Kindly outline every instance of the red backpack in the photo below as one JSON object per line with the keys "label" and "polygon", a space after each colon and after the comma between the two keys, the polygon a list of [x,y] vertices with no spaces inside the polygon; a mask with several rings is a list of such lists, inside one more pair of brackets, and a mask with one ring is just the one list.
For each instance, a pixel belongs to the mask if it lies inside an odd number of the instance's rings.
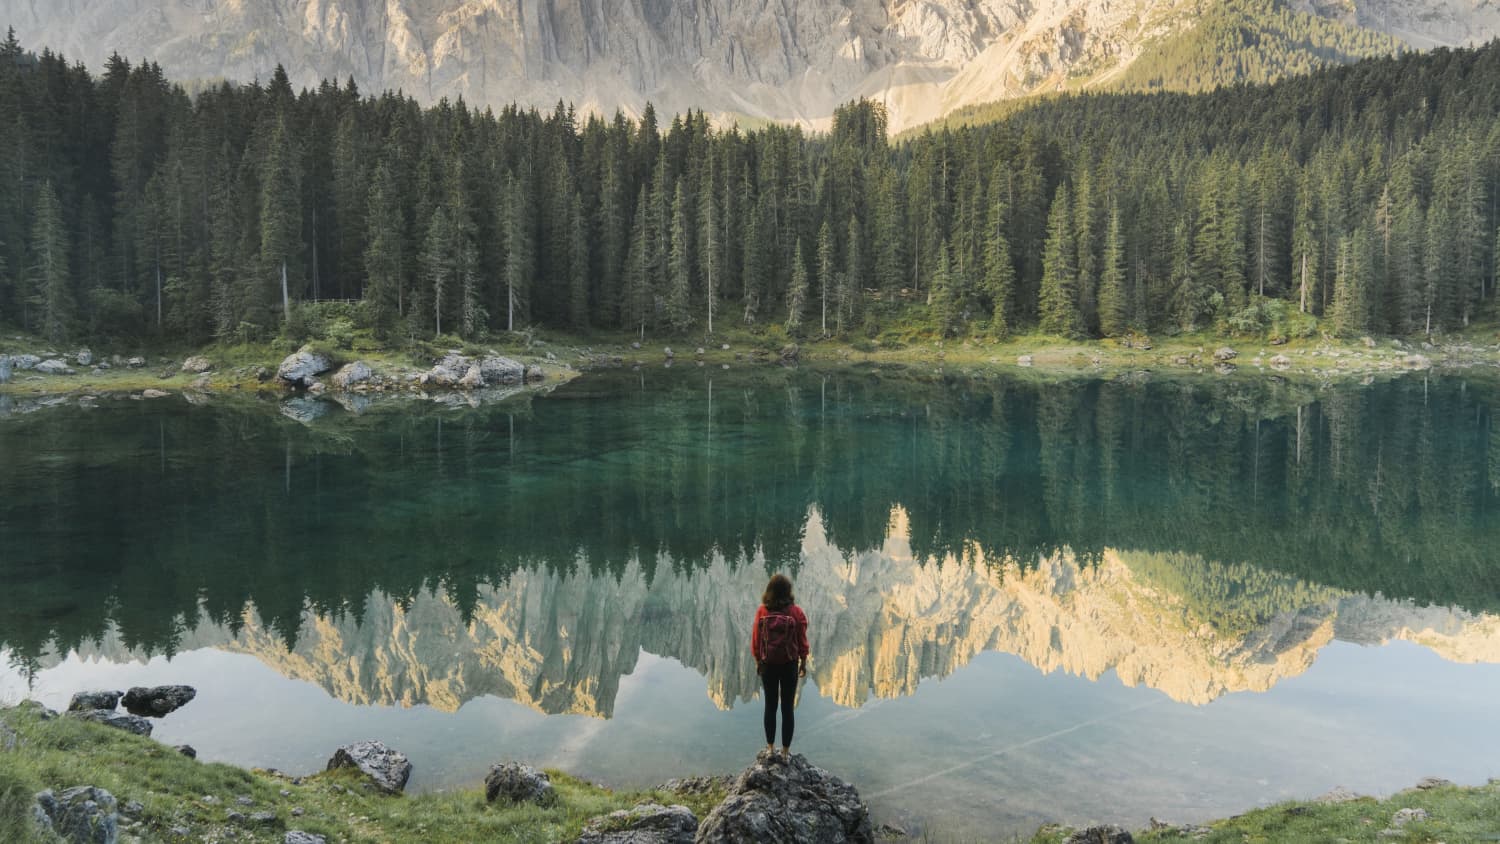
{"label": "red backpack", "polygon": [[793,616],[788,613],[769,611],[760,620],[757,631],[761,660],[765,665],[777,666],[798,661],[799,651],[797,641],[797,624]]}

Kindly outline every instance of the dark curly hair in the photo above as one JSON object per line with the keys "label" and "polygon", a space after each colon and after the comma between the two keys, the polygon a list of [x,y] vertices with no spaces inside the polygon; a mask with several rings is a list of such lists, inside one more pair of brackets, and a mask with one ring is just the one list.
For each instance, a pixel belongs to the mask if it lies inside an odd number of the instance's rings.
{"label": "dark curly hair", "polygon": [[792,581],[786,575],[778,573],[770,578],[762,597],[762,602],[765,607],[772,610],[783,610],[795,603]]}

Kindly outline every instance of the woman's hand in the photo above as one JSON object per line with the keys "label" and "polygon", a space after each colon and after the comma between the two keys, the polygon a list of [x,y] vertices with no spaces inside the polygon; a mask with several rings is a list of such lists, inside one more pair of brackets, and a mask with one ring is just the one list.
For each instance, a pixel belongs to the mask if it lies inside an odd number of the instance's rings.
{"label": "woman's hand", "polygon": [[805,677],[807,668],[807,661],[808,660],[804,659],[799,662],[798,677]]}

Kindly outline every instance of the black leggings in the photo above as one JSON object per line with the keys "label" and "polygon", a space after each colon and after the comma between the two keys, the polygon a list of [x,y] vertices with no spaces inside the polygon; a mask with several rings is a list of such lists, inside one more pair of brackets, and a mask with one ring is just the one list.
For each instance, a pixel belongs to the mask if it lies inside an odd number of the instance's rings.
{"label": "black leggings", "polygon": [[776,666],[766,665],[761,675],[763,688],[764,707],[764,727],[767,744],[773,744],[775,739],[777,710],[779,701],[782,723],[782,747],[789,747],[792,742],[795,724],[794,709],[798,676],[798,665],[795,661]]}

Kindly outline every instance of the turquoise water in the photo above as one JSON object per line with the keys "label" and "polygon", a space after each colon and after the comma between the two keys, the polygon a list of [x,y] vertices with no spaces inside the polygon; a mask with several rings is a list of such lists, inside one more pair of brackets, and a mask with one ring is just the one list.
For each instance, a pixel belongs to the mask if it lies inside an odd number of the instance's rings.
{"label": "turquoise water", "polygon": [[36,696],[56,706],[79,688],[176,681],[199,686],[199,700],[161,723],[159,738],[194,743],[204,757],[305,772],[345,740],[378,736],[414,758],[416,789],[473,784],[490,763],[518,757],[621,786],[647,786],[676,775],[736,771],[762,742],[746,629],[768,572],[790,571],[812,623],[814,665],[800,699],[798,750],[858,784],[878,815],[946,841],[1028,831],[1041,821],[1197,820],[1336,786],[1387,793],[1431,774],[1474,783],[1499,774],[1493,707],[1500,683],[1500,440],[1493,423],[1496,382],[1452,377],[1321,388],[1269,381],[1041,381],[778,370],[740,373],[682,369],[591,374],[549,394],[468,408],[405,402],[297,421],[268,401],[102,400],[96,408],[0,409],[0,697]]}

